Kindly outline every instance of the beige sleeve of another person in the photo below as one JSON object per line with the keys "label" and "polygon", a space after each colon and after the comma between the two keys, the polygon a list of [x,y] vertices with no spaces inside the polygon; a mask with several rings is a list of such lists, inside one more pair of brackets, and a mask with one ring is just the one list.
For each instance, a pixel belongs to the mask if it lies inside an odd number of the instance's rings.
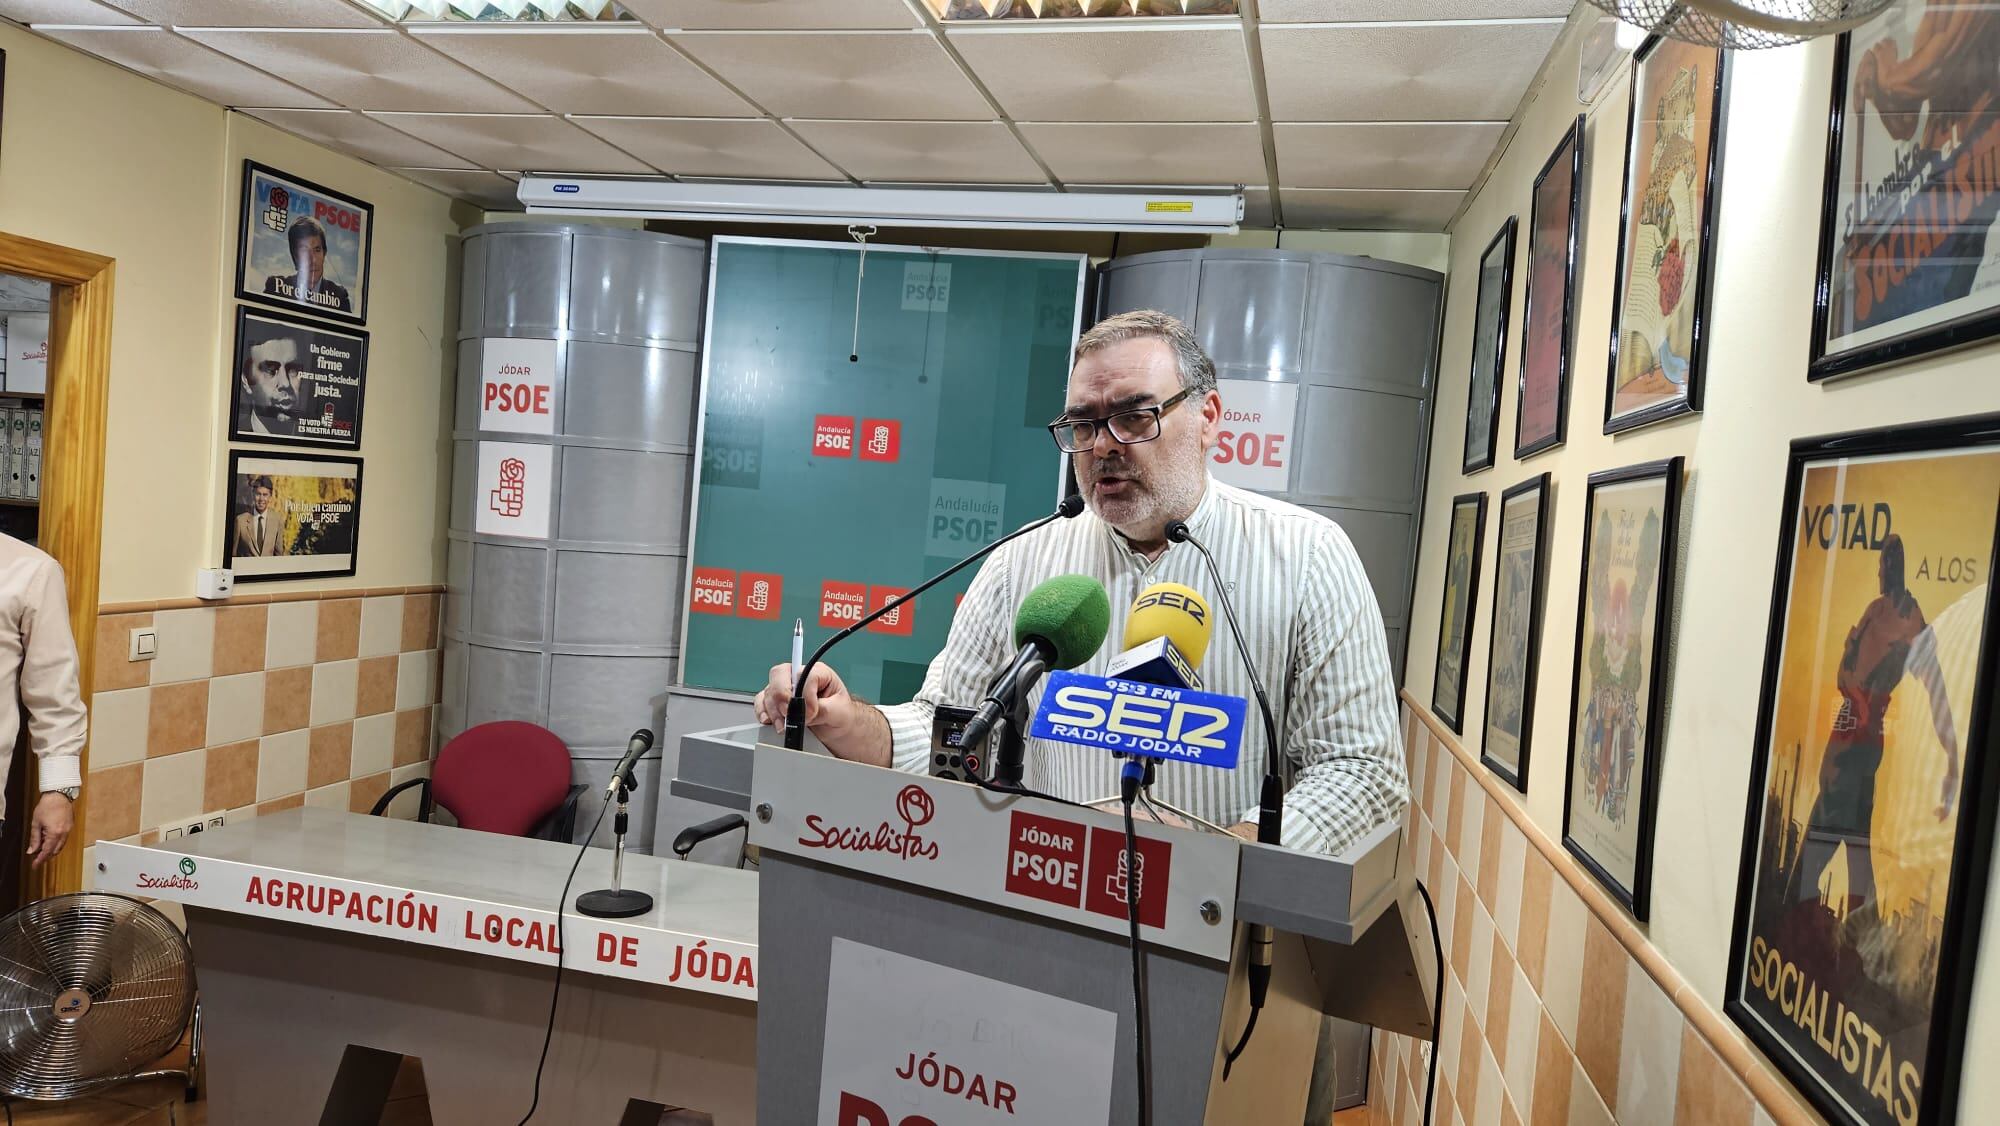
{"label": "beige sleeve of another person", "polygon": [[87,711],[81,695],[79,657],[70,623],[64,578],[59,567],[52,560],[39,569],[28,590],[22,618],[22,663],[19,680],[19,695],[27,710],[32,752],[38,757],[38,792],[82,786],[81,756],[87,737]]}

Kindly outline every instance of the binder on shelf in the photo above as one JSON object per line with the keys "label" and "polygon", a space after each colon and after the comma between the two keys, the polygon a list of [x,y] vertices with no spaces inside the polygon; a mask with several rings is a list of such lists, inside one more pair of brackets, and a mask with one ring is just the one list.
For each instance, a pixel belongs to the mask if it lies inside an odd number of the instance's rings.
{"label": "binder on shelf", "polygon": [[41,454],[39,450],[31,450],[25,456],[26,468],[25,473],[23,498],[38,501],[40,497],[39,472],[41,464]]}
{"label": "binder on shelf", "polygon": [[8,407],[3,410],[7,430],[4,463],[5,479],[0,485],[7,499],[19,499],[25,496],[25,469],[26,413],[24,408]]}

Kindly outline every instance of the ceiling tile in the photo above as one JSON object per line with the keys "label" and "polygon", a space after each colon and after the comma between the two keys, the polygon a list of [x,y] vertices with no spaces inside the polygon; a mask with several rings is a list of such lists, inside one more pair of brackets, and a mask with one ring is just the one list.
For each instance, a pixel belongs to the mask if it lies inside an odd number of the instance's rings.
{"label": "ceiling tile", "polygon": [[1427,21],[1551,17],[1567,17],[1573,5],[1563,0],[1259,0],[1258,9],[1259,22],[1266,25],[1282,23],[1371,21]]}
{"label": "ceiling tile", "polygon": [[533,111],[537,107],[394,30],[296,31],[217,29],[190,29],[184,33],[227,54],[286,78],[350,108],[363,110],[494,113]]}
{"label": "ceiling tile", "polygon": [[454,197],[494,210],[525,211],[517,199],[517,184],[514,180],[490,171],[418,168],[394,168],[395,172],[419,183]]}
{"label": "ceiling tile", "polygon": [[138,26],[125,29],[43,29],[41,34],[130,69],[145,76],[225,106],[249,105],[292,108],[330,108],[333,103],[280,81],[164,29]]}
{"label": "ceiling tile", "polygon": [[1266,183],[1261,137],[1256,123],[1022,123],[1019,127],[1028,143],[1062,181],[1177,185]]}
{"label": "ceiling tile", "polygon": [[971,183],[1046,184],[1046,176],[1005,126],[996,122],[838,122],[801,120],[790,124],[807,142],[844,170],[862,180],[940,183]]}
{"label": "ceiling tile", "polygon": [[105,0],[147,21],[168,26],[257,28],[268,27],[359,28],[383,27],[385,20],[375,17],[362,7],[339,0],[240,0]]}
{"label": "ceiling tile", "polygon": [[1267,27],[1261,37],[1273,121],[1465,120],[1505,120],[1511,117],[1563,25],[1561,21],[1526,24],[1444,24],[1415,26]]}
{"label": "ceiling tile", "polygon": [[82,25],[127,25],[141,22],[123,12],[91,0],[0,0],[0,17],[22,24],[40,23]]}
{"label": "ceiling tile", "polygon": [[644,27],[580,27],[562,30],[528,30],[497,27],[453,29],[411,28],[422,42],[556,112],[570,114],[613,114],[689,117],[743,117],[755,110]]}
{"label": "ceiling tile", "polygon": [[1505,129],[1505,122],[1280,123],[1274,126],[1280,184],[1285,187],[1330,188],[1467,188],[1477,177]]}
{"label": "ceiling tile", "polygon": [[815,179],[838,178],[840,174],[774,122],[762,119],[746,120],[578,116],[575,124],[608,140],[664,172],[679,175],[737,178]]}
{"label": "ceiling tile", "polygon": [[837,32],[813,34],[720,32],[674,35],[674,42],[778,117],[871,120],[992,120],[993,109],[928,32]]}
{"label": "ceiling tile", "polygon": [[1244,121],[1258,116],[1244,39],[1238,24],[1175,28],[1112,28],[1088,24],[1076,27],[951,31],[948,39],[1012,119],[1054,121]]}
{"label": "ceiling tile", "polygon": [[473,166],[466,161],[358,113],[342,110],[294,110],[257,108],[243,112],[309,140],[383,166],[412,166],[436,168],[468,168]]}
{"label": "ceiling tile", "polygon": [[626,9],[656,27],[724,30],[907,29],[921,26],[921,21],[902,0],[707,0],[619,0]]}
{"label": "ceiling tile", "polygon": [[1442,231],[1463,200],[1463,191],[1399,191],[1283,188],[1279,195],[1287,228],[1345,229],[1398,229],[1424,231]]}
{"label": "ceiling tile", "polygon": [[648,173],[648,167],[560,118],[540,115],[507,115],[384,113],[373,115],[385,123],[489,168],[560,173]]}

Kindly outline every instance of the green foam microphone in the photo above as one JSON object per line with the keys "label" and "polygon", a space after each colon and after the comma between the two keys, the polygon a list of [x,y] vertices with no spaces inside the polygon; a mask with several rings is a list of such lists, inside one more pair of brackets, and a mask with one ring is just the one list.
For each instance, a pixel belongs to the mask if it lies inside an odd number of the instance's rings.
{"label": "green foam microphone", "polygon": [[[1086,575],[1066,574],[1047,579],[1028,593],[1016,614],[1014,636],[1019,651],[997,680],[963,731],[960,744],[967,749],[982,745],[998,721],[1013,711],[1036,680],[1048,670],[1075,668],[1096,654],[1109,632],[1110,602],[1102,585]],[[1004,756],[988,756],[996,762],[996,782],[1019,784],[1018,764],[1006,761]],[[1005,777],[1011,766],[1016,777]]]}

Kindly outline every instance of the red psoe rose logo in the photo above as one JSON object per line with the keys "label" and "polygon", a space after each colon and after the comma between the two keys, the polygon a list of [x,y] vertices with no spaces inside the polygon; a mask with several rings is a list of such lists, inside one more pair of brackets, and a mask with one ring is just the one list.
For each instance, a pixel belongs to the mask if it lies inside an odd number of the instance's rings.
{"label": "red psoe rose logo", "polygon": [[899,794],[896,802],[898,814],[907,824],[912,832],[917,827],[928,823],[935,814],[934,800],[930,794],[918,785],[912,784],[904,788]]}

